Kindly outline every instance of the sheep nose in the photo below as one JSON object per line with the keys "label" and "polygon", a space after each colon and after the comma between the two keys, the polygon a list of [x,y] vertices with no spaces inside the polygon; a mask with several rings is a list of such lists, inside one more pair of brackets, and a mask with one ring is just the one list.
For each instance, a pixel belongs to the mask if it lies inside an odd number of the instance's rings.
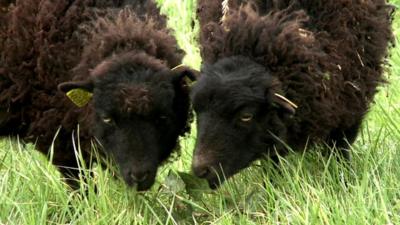
{"label": "sheep nose", "polygon": [[203,167],[194,167],[193,170],[195,175],[200,178],[205,178],[209,175],[211,170],[209,170],[211,169],[207,166]]}
{"label": "sheep nose", "polygon": [[142,182],[146,180],[149,176],[149,172],[131,172],[130,171],[129,176],[134,182]]}
{"label": "sheep nose", "polygon": [[192,168],[194,173],[197,177],[204,178],[208,176],[211,172],[211,169],[209,165],[206,160],[202,157],[201,156],[199,157],[195,157],[193,163]]}

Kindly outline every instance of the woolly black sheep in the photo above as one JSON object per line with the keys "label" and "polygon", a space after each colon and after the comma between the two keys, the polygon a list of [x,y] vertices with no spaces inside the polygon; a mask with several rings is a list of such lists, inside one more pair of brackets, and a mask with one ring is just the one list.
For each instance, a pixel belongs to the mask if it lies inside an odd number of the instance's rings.
{"label": "woolly black sheep", "polygon": [[[39,151],[48,154],[50,146],[54,143],[54,151],[53,162],[64,176],[73,178],[68,180],[72,185],[76,185],[75,179],[79,174],[73,143],[73,139],[79,137],[85,162],[90,162],[92,155],[91,140],[97,140],[108,155],[113,156],[119,167],[122,176],[128,185],[137,185],[138,190],[148,189],[154,182],[158,166],[168,157],[177,143],[177,139],[187,131],[190,119],[188,90],[186,77],[193,79],[191,70],[185,67],[174,68],[181,64],[183,52],[178,46],[170,31],[166,28],[165,17],[160,15],[155,3],[151,1],[91,0],[19,0],[3,11],[0,17],[7,18],[0,23],[0,135],[17,135],[25,141],[35,142]],[[79,107],[66,98],[66,92],[71,98]]]}
{"label": "woolly black sheep", "polygon": [[193,170],[196,175],[207,179],[211,187],[216,187],[220,184],[218,177],[223,181],[224,177],[230,177],[263,155],[268,155],[275,161],[278,155],[284,156],[287,152],[286,144],[295,150],[303,150],[307,144],[325,143],[336,147],[345,158],[350,158],[347,143],[354,143],[359,128],[380,83],[384,82],[383,67],[388,45],[392,41],[391,20],[392,9],[385,0],[268,0],[264,1],[212,0],[199,0],[197,11],[201,28],[200,39],[203,64],[200,78],[194,86],[191,94],[194,109],[197,115],[198,134],[193,159]]}

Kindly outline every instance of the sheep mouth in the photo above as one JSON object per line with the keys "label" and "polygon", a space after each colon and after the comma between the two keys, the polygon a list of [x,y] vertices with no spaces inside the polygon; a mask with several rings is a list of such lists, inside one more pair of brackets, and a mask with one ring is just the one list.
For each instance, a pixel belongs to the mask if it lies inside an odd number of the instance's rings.
{"label": "sheep mouth", "polygon": [[136,190],[137,191],[146,191],[150,189],[154,183],[155,182],[153,178],[152,180],[148,180],[140,182],[136,182],[132,181],[128,183],[127,181],[127,184],[128,186]]}
{"label": "sheep mouth", "polygon": [[137,191],[146,191],[150,189],[153,185],[155,182],[155,175],[150,175],[144,179],[139,181],[135,180],[128,176],[125,176],[123,177],[126,184],[131,188]]}
{"label": "sheep mouth", "polygon": [[236,175],[242,170],[248,167],[256,156],[256,154],[252,155],[252,160],[248,161],[248,162],[241,165],[236,165],[240,167],[234,167],[230,164],[229,166],[226,162],[224,168],[220,163],[219,169],[214,169],[217,167],[210,167],[213,169],[208,169],[207,172],[203,172],[202,174],[197,174],[198,177],[205,179],[208,183],[209,187],[214,190],[218,188],[227,180]]}
{"label": "sheep mouth", "polygon": [[217,178],[210,178],[208,179],[206,178],[207,181],[210,189],[215,190],[221,186],[224,182],[226,179],[222,177],[223,178],[219,177],[221,178],[215,177]]}
{"label": "sheep mouth", "polygon": [[232,176],[233,175],[229,175],[224,172],[223,173],[218,171],[218,172],[215,171],[201,177],[202,178],[206,180],[210,188],[214,190],[220,187],[228,178]]}

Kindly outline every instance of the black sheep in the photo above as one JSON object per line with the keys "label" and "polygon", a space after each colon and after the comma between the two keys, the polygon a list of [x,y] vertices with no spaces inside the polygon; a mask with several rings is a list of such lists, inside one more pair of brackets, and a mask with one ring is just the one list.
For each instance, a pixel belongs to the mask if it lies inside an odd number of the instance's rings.
{"label": "black sheep", "polygon": [[[7,18],[0,23],[0,136],[17,135],[25,141],[34,142],[39,151],[48,154],[50,147],[54,142],[54,151],[53,162],[64,176],[74,178],[67,181],[76,186],[75,180],[79,174],[73,143],[73,139],[79,137],[84,159],[88,164],[93,156],[91,144],[94,140],[98,141],[107,155],[112,155],[119,167],[122,176],[128,185],[137,185],[138,190],[149,189],[154,182],[158,166],[168,157],[177,144],[178,137],[185,134],[188,129],[191,118],[187,81],[184,77],[194,78],[189,68],[176,66],[181,64],[184,52],[179,48],[158,9],[153,1],[89,0],[18,0],[2,12],[0,18]],[[65,93],[69,95],[76,105],[66,98]]]}
{"label": "black sheep", "polygon": [[377,86],[383,82],[384,59],[387,55],[388,43],[392,42],[391,19],[392,9],[385,0],[285,0],[281,1],[269,0],[264,1],[214,0],[210,1],[200,0],[197,11],[201,27],[200,40],[203,62],[201,77],[193,87],[192,98],[193,106],[197,116],[198,135],[193,158],[193,170],[196,175],[207,179],[211,187],[219,186],[218,176],[223,181],[222,170],[225,177],[230,177],[263,155],[267,155],[276,161],[278,155],[284,156],[287,152],[286,144],[295,150],[303,150],[307,143],[311,146],[318,143],[324,143],[336,147],[345,158],[351,157],[346,147],[355,141],[361,123],[377,90]]}

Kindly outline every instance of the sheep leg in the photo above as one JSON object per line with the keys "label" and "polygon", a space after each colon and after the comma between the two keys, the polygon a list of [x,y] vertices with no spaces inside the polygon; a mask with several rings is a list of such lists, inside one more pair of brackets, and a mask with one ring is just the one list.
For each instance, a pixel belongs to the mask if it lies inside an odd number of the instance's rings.
{"label": "sheep leg", "polygon": [[335,130],[331,132],[328,144],[332,147],[337,147],[335,148],[339,151],[338,152],[345,160],[350,161],[351,159],[351,155],[349,147],[355,140],[362,122],[362,120],[360,120],[356,122],[356,123],[349,127],[345,129],[335,129]]}
{"label": "sheep leg", "polygon": [[0,108],[0,128],[4,126],[5,126],[5,125],[7,122],[9,118],[9,114],[6,109]]}
{"label": "sheep leg", "polygon": [[16,128],[16,126],[13,126],[9,124],[10,120],[10,113],[6,110],[8,109],[0,108],[0,136],[8,136],[12,131],[13,130],[9,128]]}
{"label": "sheep leg", "polygon": [[74,190],[78,190],[80,186],[80,181],[79,177],[81,172],[77,164],[74,158],[73,160],[71,160],[67,163],[64,162],[59,164],[55,164],[58,168],[61,174],[65,179],[65,182]]}
{"label": "sheep leg", "polygon": [[[55,157],[53,160],[53,164],[57,167],[61,174],[65,179],[65,183],[66,183],[74,190],[78,190],[80,187],[80,175],[84,175],[84,171],[81,170],[82,166],[78,165],[77,159],[76,158],[74,154],[68,154],[64,155],[55,155]],[[82,178],[84,182],[91,177],[91,171],[88,176],[89,177],[82,176]],[[92,166],[89,164],[84,163],[87,164],[82,167],[84,168],[89,168]]]}
{"label": "sheep leg", "polygon": [[270,157],[274,168],[278,170],[279,171],[280,162],[279,157],[278,155],[273,155]]}

